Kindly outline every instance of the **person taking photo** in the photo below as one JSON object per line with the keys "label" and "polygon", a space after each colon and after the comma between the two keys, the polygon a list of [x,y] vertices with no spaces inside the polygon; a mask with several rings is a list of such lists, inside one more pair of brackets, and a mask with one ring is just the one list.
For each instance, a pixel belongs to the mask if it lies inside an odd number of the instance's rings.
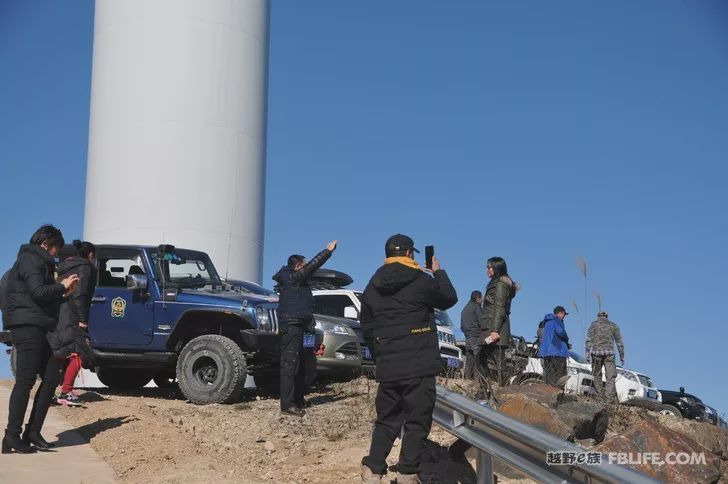
{"label": "person taking photo", "polygon": [[414,259],[415,248],[412,238],[399,234],[389,237],[385,245],[386,261],[371,278],[362,296],[361,324],[368,346],[372,348],[376,366],[376,379],[379,383],[375,404],[377,416],[372,436],[369,454],[362,461],[362,483],[378,483],[387,471],[386,459],[396,439],[404,429],[397,471],[397,483],[404,484],[419,482],[419,465],[430,430],[436,395],[435,376],[442,370],[434,309],[445,310],[457,304],[457,295],[445,271],[441,269],[439,261],[433,257],[431,276],[424,272]]}
{"label": "person taking photo", "polygon": [[[316,364],[313,345],[314,311],[314,300],[310,285],[310,279],[314,274],[331,256],[337,247],[337,241],[331,241],[327,247],[308,262],[302,255],[292,255],[288,258],[287,265],[282,267],[273,277],[280,295],[278,310],[281,337],[280,348],[280,406],[283,413],[301,417],[305,414],[305,392],[314,380]],[[304,341],[304,335],[308,336],[308,341]]]}

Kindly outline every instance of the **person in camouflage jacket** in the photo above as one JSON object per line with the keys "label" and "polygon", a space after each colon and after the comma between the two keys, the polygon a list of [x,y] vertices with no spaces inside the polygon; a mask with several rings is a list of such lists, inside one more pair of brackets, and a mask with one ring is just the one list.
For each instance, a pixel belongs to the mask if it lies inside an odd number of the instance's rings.
{"label": "person in camouflage jacket", "polygon": [[[587,356],[587,360],[591,361],[595,387],[600,396],[604,396],[613,400],[616,396],[616,367],[614,347],[616,343],[622,365],[624,365],[624,348],[619,327],[613,322],[609,320],[606,312],[600,311],[597,316],[597,320],[592,323],[589,328],[585,345]],[[606,383],[606,394],[605,385],[602,376],[602,368],[604,368]]]}

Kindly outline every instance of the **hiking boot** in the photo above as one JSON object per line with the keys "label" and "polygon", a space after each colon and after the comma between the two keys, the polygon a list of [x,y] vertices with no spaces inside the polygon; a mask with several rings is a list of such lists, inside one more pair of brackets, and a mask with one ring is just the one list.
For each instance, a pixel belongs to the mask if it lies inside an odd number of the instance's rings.
{"label": "hiking boot", "polygon": [[396,484],[418,484],[421,482],[417,474],[402,474],[398,472],[396,478]]}
{"label": "hiking boot", "polygon": [[76,399],[74,399],[68,394],[60,393],[56,400],[58,404],[73,407],[78,407],[83,404]]}
{"label": "hiking boot", "polygon": [[379,474],[375,474],[367,465],[362,464],[361,469],[361,478],[363,484],[380,484],[382,479],[383,475]]}

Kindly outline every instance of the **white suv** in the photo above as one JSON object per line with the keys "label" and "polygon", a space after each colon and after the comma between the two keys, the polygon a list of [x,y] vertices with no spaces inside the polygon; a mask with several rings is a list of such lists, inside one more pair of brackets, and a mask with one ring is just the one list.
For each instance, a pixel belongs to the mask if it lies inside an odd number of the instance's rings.
{"label": "white suv", "polygon": [[[315,313],[346,318],[358,322],[361,309],[361,292],[347,289],[324,289],[313,291],[315,303]],[[435,314],[441,358],[444,366],[450,369],[458,370],[462,368],[464,363],[462,351],[456,344],[453,328],[453,324],[447,312],[435,309]],[[360,342],[362,347],[363,365],[373,364],[370,351],[364,344],[363,337],[360,329],[354,328],[360,334]]]}
{"label": "white suv", "polygon": [[618,367],[615,384],[619,401],[621,403],[634,398],[643,398],[662,401],[662,395],[654,385],[650,377],[635,371]]}

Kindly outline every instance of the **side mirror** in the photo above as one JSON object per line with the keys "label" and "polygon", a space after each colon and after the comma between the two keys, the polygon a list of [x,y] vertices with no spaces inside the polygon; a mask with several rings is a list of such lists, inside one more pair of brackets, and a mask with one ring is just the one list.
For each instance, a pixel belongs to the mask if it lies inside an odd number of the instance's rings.
{"label": "side mirror", "polygon": [[359,316],[359,314],[355,306],[348,306],[344,308],[344,318],[356,320],[358,320]]}
{"label": "side mirror", "polygon": [[136,290],[147,290],[147,277],[144,275],[127,275],[126,278],[127,289]]}

